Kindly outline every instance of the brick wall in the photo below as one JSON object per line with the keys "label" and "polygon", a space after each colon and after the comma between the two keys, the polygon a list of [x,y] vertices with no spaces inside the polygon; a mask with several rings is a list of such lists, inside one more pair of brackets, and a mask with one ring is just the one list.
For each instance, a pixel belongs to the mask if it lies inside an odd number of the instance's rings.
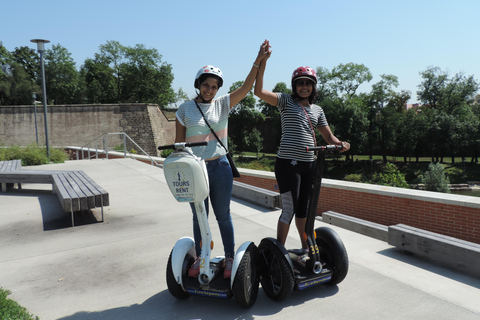
{"label": "brick wall", "polygon": [[[388,226],[401,223],[433,232],[480,244],[480,197],[470,197],[457,195],[373,185],[327,179],[323,179],[319,203],[317,210],[318,215],[329,210],[354,217]],[[258,174],[253,170],[241,170],[241,177],[234,180],[278,192],[278,187],[273,173]]]}

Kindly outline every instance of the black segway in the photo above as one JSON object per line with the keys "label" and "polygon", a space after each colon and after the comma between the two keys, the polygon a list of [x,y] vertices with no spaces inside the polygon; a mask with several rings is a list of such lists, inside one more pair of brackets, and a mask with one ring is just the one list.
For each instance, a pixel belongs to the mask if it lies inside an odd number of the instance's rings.
{"label": "black segway", "polygon": [[180,202],[191,202],[195,205],[201,236],[200,275],[194,278],[188,276],[188,271],[195,260],[196,255],[194,238],[188,237],[183,237],[178,240],[171,251],[167,266],[166,278],[168,289],[173,296],[179,299],[184,299],[192,295],[227,299],[233,296],[238,304],[244,308],[250,307],[256,302],[259,284],[259,276],[257,272],[257,264],[258,251],[256,245],[250,241],[243,243],[236,252],[232,268],[231,278],[223,279],[225,256],[212,256],[212,250],[214,246],[210,229],[204,201],[209,195],[209,184],[206,166],[204,161],[194,155],[190,147],[206,145],[206,141],[201,143],[177,143],[173,145],[161,146],[157,149],[171,149],[175,150],[164,162],[163,167],[166,181],[176,200]]}
{"label": "black segway", "polygon": [[300,260],[299,256],[303,255],[304,251],[300,249],[287,250],[281,243],[274,238],[264,238],[259,245],[261,282],[264,292],[273,300],[280,301],[288,297],[293,290],[302,290],[323,283],[335,285],[343,281],[347,274],[349,265],[347,252],[341,239],[333,229],[325,227],[321,227],[314,230],[314,224],[321,185],[323,165],[325,158],[325,153],[342,149],[343,146],[331,145],[316,147],[308,147],[306,151],[318,151],[315,166],[315,176],[312,186],[304,236],[308,244],[308,259],[304,261]]}

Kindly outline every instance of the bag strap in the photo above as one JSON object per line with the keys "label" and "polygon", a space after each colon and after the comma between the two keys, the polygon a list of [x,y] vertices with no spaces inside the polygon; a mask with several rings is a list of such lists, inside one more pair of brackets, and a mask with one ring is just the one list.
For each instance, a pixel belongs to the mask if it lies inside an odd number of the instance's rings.
{"label": "bag strap", "polygon": [[217,140],[226,151],[228,154],[228,150],[224,145],[215,132],[210,125],[206,119],[204,114],[203,112],[195,100],[193,100],[195,103],[203,118],[205,122]]}
{"label": "bag strap", "polygon": [[300,104],[301,107],[305,114],[310,125],[311,131],[312,131],[312,135],[314,140],[314,145],[317,146],[316,138],[314,129],[311,122],[310,118],[308,114],[303,106],[303,105]]}

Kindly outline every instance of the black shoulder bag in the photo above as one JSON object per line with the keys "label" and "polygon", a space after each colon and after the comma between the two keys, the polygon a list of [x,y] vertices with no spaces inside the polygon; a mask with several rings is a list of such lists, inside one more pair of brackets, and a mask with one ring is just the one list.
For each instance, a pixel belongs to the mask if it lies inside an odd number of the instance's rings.
{"label": "black shoulder bag", "polygon": [[232,172],[234,178],[236,178],[240,177],[240,175],[237,168],[236,167],[231,155],[228,150],[221,141],[216,134],[207,121],[203,112],[195,100],[192,101],[194,101],[204,120],[207,125],[217,140],[225,150],[228,161],[229,161]]}

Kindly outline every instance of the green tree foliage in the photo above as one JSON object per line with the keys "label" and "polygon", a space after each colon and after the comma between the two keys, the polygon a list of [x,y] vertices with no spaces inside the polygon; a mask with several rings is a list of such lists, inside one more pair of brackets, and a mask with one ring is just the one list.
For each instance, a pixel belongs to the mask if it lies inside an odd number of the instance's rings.
{"label": "green tree foliage", "polygon": [[60,45],[53,45],[51,49],[46,51],[45,56],[45,63],[46,61],[45,72],[47,97],[51,104],[67,104],[82,103],[82,91],[79,82],[79,73],[76,68],[75,63],[68,50]]}
{"label": "green tree foliage", "polygon": [[91,102],[109,103],[124,102],[155,103],[163,108],[176,101],[176,95],[171,86],[173,79],[172,66],[166,63],[162,63],[161,56],[156,49],[149,49],[142,45],[138,44],[134,47],[126,47],[115,41],[110,41],[100,47],[100,52],[95,54],[95,59],[88,59],[82,69],[81,73],[85,80],[87,101]]}
{"label": "green tree foliage", "polygon": [[[249,138],[250,134],[254,128],[258,128],[265,119],[265,115],[258,111],[255,107],[256,102],[252,91],[250,91],[233,109],[230,113],[229,120],[229,133],[238,151],[249,151]],[[237,81],[230,86],[229,93],[234,91],[243,85],[243,81]]]}

